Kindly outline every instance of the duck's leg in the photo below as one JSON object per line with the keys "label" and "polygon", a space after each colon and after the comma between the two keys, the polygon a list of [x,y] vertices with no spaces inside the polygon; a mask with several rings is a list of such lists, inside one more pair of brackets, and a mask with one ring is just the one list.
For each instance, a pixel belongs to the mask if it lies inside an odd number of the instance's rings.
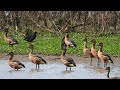
{"label": "duck's leg", "polygon": [[107,61],[106,63],[106,68],[107,66]]}
{"label": "duck's leg", "polygon": [[105,66],[105,61],[104,63],[104,68]]}
{"label": "duck's leg", "polygon": [[105,68],[107,66],[107,62],[105,60],[104,65]]}
{"label": "duck's leg", "polygon": [[92,66],[92,56],[91,59],[90,65]]}
{"label": "duck's leg", "polygon": [[37,68],[37,63],[36,65],[36,70]]}
{"label": "duck's leg", "polygon": [[70,70],[71,72],[71,68],[70,66]]}
{"label": "duck's leg", "polygon": [[38,70],[39,68],[39,63],[38,65]]}
{"label": "duck's leg", "polygon": [[98,57],[98,61],[97,65],[99,68],[100,64],[100,61]]}
{"label": "duck's leg", "polygon": [[66,72],[67,70],[67,65],[66,67]]}

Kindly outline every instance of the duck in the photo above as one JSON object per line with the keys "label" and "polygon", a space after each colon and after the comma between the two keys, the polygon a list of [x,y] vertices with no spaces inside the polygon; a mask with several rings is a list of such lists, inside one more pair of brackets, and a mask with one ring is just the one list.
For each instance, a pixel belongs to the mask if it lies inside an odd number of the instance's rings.
{"label": "duck", "polygon": [[109,79],[120,79],[120,77],[109,77],[110,69],[110,67],[106,67],[105,71],[106,70],[108,70],[107,77]]}
{"label": "duck", "polygon": [[34,64],[36,64],[36,69],[39,69],[39,65],[42,64],[47,64],[47,62],[41,57],[33,54],[32,51],[33,53],[33,47],[34,47],[31,43],[28,47],[30,50],[29,56],[29,60]]}
{"label": "duck", "polygon": [[4,35],[4,40],[8,45],[13,47],[13,45],[18,44],[20,43],[14,38],[9,36],[8,35],[8,28],[4,29],[5,34]]}
{"label": "duck", "polygon": [[110,62],[110,63],[114,64],[113,61],[109,55],[105,53],[103,53],[103,43],[101,42],[96,46],[99,46],[98,55],[99,59],[102,61],[104,61],[104,67],[106,67],[108,62],[109,60]]}
{"label": "duck", "polygon": [[98,55],[98,51],[95,47],[96,45],[96,41],[93,37],[91,41],[92,43],[91,52],[94,57],[98,59],[98,61],[97,65],[99,66],[99,62],[100,62]]}
{"label": "duck", "polygon": [[32,42],[35,38],[36,40],[36,36],[37,32],[36,31],[32,33],[31,34],[27,32],[26,32],[24,36],[24,40],[28,42]]}
{"label": "duck", "polygon": [[8,54],[6,55],[10,55],[10,59],[9,57],[8,62],[9,66],[15,70],[18,70],[22,68],[25,68],[25,65],[19,61],[15,60],[13,60],[14,54],[15,53],[11,52]]}
{"label": "duck", "polygon": [[65,33],[65,36],[63,38],[64,42],[68,48],[69,47],[76,48],[77,46],[75,42],[69,38],[69,34],[67,33]]}
{"label": "duck", "polygon": [[87,40],[86,36],[83,40],[83,45],[84,43],[83,50],[83,56],[86,56],[91,58],[90,65],[92,65],[92,58],[94,58],[93,54],[91,52],[91,48],[90,50],[87,46]]}
{"label": "duck", "polygon": [[63,51],[62,49],[61,58],[61,62],[66,66],[66,70],[67,72],[67,67],[70,67],[70,71],[71,71],[71,67],[76,67],[76,65],[74,61],[71,57],[67,57],[65,56],[66,52],[66,47]]}

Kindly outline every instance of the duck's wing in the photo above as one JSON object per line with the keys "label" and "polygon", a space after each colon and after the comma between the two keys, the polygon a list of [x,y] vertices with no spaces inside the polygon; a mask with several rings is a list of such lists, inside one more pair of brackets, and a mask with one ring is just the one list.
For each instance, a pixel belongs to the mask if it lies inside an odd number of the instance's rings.
{"label": "duck's wing", "polygon": [[48,63],[46,62],[44,58],[43,60],[43,58],[39,56],[34,56],[36,57],[43,61],[46,65]]}
{"label": "duck's wing", "polygon": [[113,63],[113,61],[109,55],[105,53],[102,54],[106,57],[107,57],[110,62]]}
{"label": "duck's wing", "polygon": [[68,62],[69,64],[73,64],[75,67],[76,65],[74,61],[71,57],[65,57],[65,58]]}
{"label": "duck's wing", "polygon": [[25,69],[25,65],[19,61],[15,60],[13,62],[24,67]]}

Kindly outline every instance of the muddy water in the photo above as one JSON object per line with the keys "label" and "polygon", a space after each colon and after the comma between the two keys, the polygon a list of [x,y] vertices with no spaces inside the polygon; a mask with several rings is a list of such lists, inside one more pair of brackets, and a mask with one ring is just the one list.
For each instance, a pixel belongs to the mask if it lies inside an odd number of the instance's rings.
{"label": "muddy water", "polygon": [[[18,71],[16,71],[9,67],[9,65],[8,65],[6,60],[0,60],[0,79],[106,79],[106,77],[107,71],[104,70],[100,71],[97,69],[96,69],[92,66],[91,66],[88,64],[82,63],[84,64],[76,63],[77,67],[73,67],[71,72],[68,67],[68,71],[65,71],[65,67],[66,68],[62,63],[56,61],[52,62],[48,62],[48,64],[46,65],[40,65],[40,70],[36,70],[35,67],[35,65],[28,61],[23,61],[24,65],[25,63],[26,68],[23,68]],[[117,65],[117,67],[115,67],[112,65],[111,64],[112,69],[110,75],[111,76],[120,76],[120,65]]]}
{"label": "muddy water", "polygon": [[[97,65],[96,67],[97,60],[95,59],[93,59],[93,64],[91,67],[90,62],[90,58],[83,58],[74,56],[72,57],[76,63],[77,67],[73,67],[71,72],[68,67],[68,71],[66,71],[66,67],[61,63],[58,56],[44,56],[44,59],[49,63],[46,65],[40,65],[40,69],[38,70],[35,69],[35,64],[34,64],[29,61],[27,56],[23,55],[15,55],[14,59],[16,60],[20,60],[25,64],[26,68],[23,68],[18,71],[16,71],[9,67],[9,64],[8,66],[7,61],[8,57],[1,58],[0,61],[0,79],[106,79],[107,73],[107,71],[103,69],[98,69]],[[110,77],[112,77],[116,76],[120,77],[120,58],[113,58],[114,64],[107,63],[109,64],[107,65],[111,67]],[[103,67],[103,63],[102,62],[100,67]]]}

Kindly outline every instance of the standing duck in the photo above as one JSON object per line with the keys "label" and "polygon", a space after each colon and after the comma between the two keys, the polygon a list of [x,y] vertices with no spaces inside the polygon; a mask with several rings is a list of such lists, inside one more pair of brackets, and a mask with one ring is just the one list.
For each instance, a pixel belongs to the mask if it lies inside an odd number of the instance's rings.
{"label": "standing duck", "polygon": [[98,61],[97,65],[99,66],[99,61],[98,52],[95,47],[96,45],[96,40],[94,38],[90,41],[92,42],[91,52],[94,57],[98,59]]}
{"label": "standing duck", "polygon": [[109,61],[114,64],[112,59],[111,58],[108,54],[103,53],[103,43],[101,42],[97,45],[99,46],[98,55],[99,59],[103,61],[104,61],[104,67],[108,66],[107,65],[108,60]]}
{"label": "standing duck", "polygon": [[83,40],[84,45],[83,48],[83,56],[86,56],[91,58],[90,66],[91,64],[92,66],[92,58],[94,57],[92,53],[91,54],[91,50],[87,47],[87,39],[86,36]]}
{"label": "standing duck", "polygon": [[28,47],[30,50],[29,56],[29,60],[33,63],[36,64],[36,69],[39,69],[39,65],[42,64],[47,64],[47,63],[42,57],[35,55],[32,54],[33,50],[33,45],[31,43]]}
{"label": "standing duck", "polygon": [[19,70],[17,69],[25,68],[25,65],[19,61],[15,60],[13,60],[14,54],[15,53],[11,52],[7,55],[10,55],[10,58],[8,59],[8,63],[11,68],[14,68],[14,70]]}
{"label": "standing duck", "polygon": [[70,39],[68,34],[66,33],[63,39],[65,44],[66,44],[66,46],[74,48],[76,48],[77,45],[76,44],[73,40]]}
{"label": "standing duck", "polygon": [[4,37],[5,42],[8,43],[9,46],[12,46],[16,44],[19,44],[17,40],[15,38],[8,36],[8,28],[7,28],[3,31],[5,32]]}
{"label": "standing duck", "polygon": [[74,61],[71,57],[67,57],[65,56],[66,52],[66,47],[63,51],[62,49],[61,60],[61,62],[66,66],[66,70],[67,72],[67,67],[70,67],[70,71],[71,71],[71,67],[76,67],[76,65]]}

